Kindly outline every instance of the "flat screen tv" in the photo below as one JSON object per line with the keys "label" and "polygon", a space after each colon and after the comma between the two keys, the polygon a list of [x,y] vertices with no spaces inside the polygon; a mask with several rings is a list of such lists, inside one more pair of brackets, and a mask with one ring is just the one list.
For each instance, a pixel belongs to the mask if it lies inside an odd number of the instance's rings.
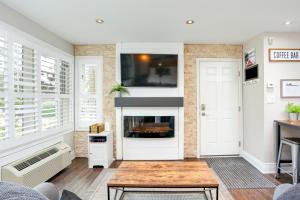
{"label": "flat screen tv", "polygon": [[121,82],[124,86],[129,87],[177,87],[177,77],[178,55],[174,54],[121,54]]}

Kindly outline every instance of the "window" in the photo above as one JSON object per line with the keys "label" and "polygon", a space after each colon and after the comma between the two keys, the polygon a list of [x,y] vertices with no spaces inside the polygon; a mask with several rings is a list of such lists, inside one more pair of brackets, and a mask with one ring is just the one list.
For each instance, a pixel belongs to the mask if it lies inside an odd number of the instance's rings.
{"label": "window", "polygon": [[83,57],[79,56],[81,57],[77,57],[77,67],[78,73],[77,75],[78,81],[76,81],[77,85],[77,98],[76,98],[78,107],[76,106],[77,110],[76,119],[77,120],[76,125],[76,130],[87,130],[89,125],[93,123],[98,122],[102,120],[102,95],[101,91],[102,85],[102,57]]}
{"label": "window", "polygon": [[71,82],[72,76],[72,71],[69,63],[65,61],[62,60],[60,63],[60,97],[61,95],[60,102],[60,118],[59,122],[61,127],[67,127],[71,125],[72,125],[73,119],[73,103],[72,98],[73,100],[72,91],[72,80]]}
{"label": "window", "polygon": [[55,128],[58,126],[58,103],[56,99],[52,98],[49,99],[43,99],[42,102],[42,129],[43,131]]}
{"label": "window", "polygon": [[53,47],[27,35],[24,37],[23,33],[9,27],[0,21],[0,150],[7,148],[12,144],[19,145],[26,142],[30,142],[49,135],[61,133],[68,131],[73,131],[74,122],[73,117],[74,110],[73,101],[73,74],[74,70],[72,61],[73,57],[62,52]]}
{"label": "window", "polygon": [[14,123],[15,127],[15,135],[20,136],[35,133],[37,133],[38,129],[38,115],[37,92],[37,73],[36,54],[34,49],[23,45],[19,43],[13,43],[13,66],[14,86],[14,90],[16,98],[14,99],[15,104],[14,106],[15,110],[15,119]]}
{"label": "window", "polygon": [[41,56],[41,89],[42,93],[52,94],[56,93],[56,84],[57,78],[56,65],[56,61],[54,58],[50,57]]}
{"label": "window", "polygon": [[0,140],[5,138],[8,137],[8,103],[7,99],[8,85],[8,44],[6,38],[4,34],[2,36],[0,33]]}

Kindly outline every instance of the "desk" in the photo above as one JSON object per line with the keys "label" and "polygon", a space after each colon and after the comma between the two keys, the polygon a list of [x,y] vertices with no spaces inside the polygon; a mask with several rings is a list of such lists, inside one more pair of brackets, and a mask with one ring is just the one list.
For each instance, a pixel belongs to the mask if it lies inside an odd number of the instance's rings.
{"label": "desk", "polygon": [[[298,130],[300,131],[300,120],[294,120],[296,121],[288,120],[275,120],[276,126],[276,160],[277,162],[279,151],[279,149],[281,137],[281,127],[285,127]],[[289,163],[292,161],[290,160],[280,160],[279,164],[280,166],[280,163]],[[280,173],[280,169],[277,169],[277,173]]]}

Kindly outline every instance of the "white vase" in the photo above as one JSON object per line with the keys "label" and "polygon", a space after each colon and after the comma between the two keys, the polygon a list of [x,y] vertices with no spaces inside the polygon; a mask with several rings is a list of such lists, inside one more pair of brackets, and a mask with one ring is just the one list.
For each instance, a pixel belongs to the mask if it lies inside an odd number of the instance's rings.
{"label": "white vase", "polygon": [[289,113],[289,120],[298,120],[298,113]]}

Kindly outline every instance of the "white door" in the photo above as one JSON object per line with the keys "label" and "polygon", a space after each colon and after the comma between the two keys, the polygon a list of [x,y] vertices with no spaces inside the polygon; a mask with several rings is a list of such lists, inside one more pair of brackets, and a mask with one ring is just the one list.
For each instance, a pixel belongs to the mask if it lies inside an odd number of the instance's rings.
{"label": "white door", "polygon": [[200,155],[232,155],[239,154],[239,122],[238,118],[239,110],[239,78],[238,69],[241,62],[235,61],[200,61],[199,65],[200,69],[199,81],[200,87],[199,95],[200,125]]}

